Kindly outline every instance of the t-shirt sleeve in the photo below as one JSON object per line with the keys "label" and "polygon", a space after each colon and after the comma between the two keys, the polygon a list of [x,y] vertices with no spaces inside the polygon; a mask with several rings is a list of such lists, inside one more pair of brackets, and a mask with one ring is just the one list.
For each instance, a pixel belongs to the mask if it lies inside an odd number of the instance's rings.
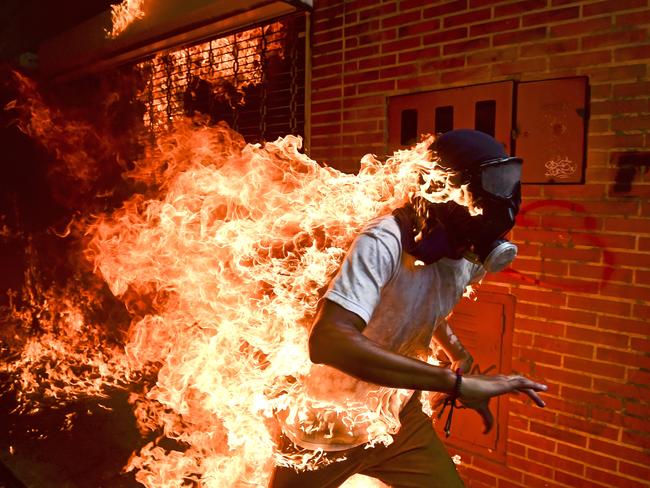
{"label": "t-shirt sleeve", "polygon": [[401,245],[398,236],[386,229],[377,228],[361,233],[353,243],[338,273],[331,282],[325,297],[361,317],[367,324],[379,302],[382,288],[391,280],[399,265],[401,250]]}

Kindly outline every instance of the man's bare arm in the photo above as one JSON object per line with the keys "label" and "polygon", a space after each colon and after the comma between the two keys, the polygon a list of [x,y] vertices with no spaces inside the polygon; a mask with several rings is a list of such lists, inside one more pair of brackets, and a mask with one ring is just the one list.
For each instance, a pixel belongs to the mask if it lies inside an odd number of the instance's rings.
{"label": "man's bare arm", "polygon": [[453,389],[455,381],[455,374],[448,369],[433,366],[427,363],[391,352],[364,336],[361,332],[365,327],[365,322],[357,315],[331,301],[326,300],[317,317],[311,332],[309,342],[310,358],[315,363],[327,364],[362,380],[388,387],[445,392],[450,393]]}
{"label": "man's bare arm", "polygon": [[[431,365],[425,362],[399,355],[386,350],[362,334],[365,324],[360,317],[327,299],[318,314],[310,335],[309,343],[310,357],[313,362],[329,365],[364,381],[390,387],[451,393],[455,383],[455,375],[451,370]],[[520,392],[525,394],[541,407],[546,406],[536,392],[548,390],[546,386],[519,375],[470,375],[464,377],[461,386],[459,399],[482,416],[487,432],[492,427],[493,418],[489,408],[489,398],[507,393]]]}

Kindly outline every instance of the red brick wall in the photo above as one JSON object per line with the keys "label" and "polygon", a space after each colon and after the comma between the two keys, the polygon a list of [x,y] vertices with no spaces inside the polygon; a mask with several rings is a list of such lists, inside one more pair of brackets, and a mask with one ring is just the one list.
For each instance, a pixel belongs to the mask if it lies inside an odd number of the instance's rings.
{"label": "red brick wall", "polygon": [[[470,487],[560,486],[645,487],[650,479],[650,344],[650,168],[619,169],[617,152],[650,150],[650,10],[648,0],[573,1],[569,0],[315,0],[313,23],[312,157],[347,171],[355,171],[362,154],[386,155],[386,98],[391,95],[501,80],[534,80],[588,74],[591,88],[591,112],[585,185],[525,185],[523,210],[512,238],[520,247],[520,256],[513,266],[520,275],[499,274],[483,286],[487,289],[511,293],[517,297],[513,366],[518,371],[549,383],[546,409],[535,409],[514,396],[510,402],[506,464],[462,452],[462,473]],[[632,178],[628,187],[614,184],[622,174]]]}

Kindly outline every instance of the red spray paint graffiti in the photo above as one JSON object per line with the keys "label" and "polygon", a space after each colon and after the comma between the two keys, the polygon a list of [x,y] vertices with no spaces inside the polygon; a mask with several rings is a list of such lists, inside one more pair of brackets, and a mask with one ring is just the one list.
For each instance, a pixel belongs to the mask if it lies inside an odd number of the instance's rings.
{"label": "red spray paint graffiti", "polygon": [[[602,239],[592,234],[587,234],[586,238],[593,246],[602,250],[603,254],[601,275],[597,281],[580,283],[570,282],[566,279],[555,277],[544,277],[543,274],[539,277],[519,271],[511,267],[503,271],[510,278],[528,284],[533,284],[550,289],[593,293],[598,292],[600,285],[612,279],[615,261],[613,253],[607,249]],[[597,230],[597,223],[595,218],[587,214],[586,208],[579,203],[563,200],[538,200],[522,206],[518,218],[517,227],[533,227],[535,223],[526,215],[541,208],[552,207],[570,211],[582,215],[584,228],[590,231]]]}

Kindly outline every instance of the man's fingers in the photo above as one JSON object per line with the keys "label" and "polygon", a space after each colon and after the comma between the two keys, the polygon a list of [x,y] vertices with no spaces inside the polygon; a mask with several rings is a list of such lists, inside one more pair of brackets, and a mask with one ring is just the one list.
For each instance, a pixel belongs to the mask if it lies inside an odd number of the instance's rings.
{"label": "man's fingers", "polygon": [[547,385],[535,382],[527,378],[520,376],[512,376],[508,378],[513,381],[518,385],[517,388],[519,390],[529,389],[535,391],[543,391],[541,392],[547,391],[548,388]]}
{"label": "man's fingers", "polygon": [[489,408],[489,403],[485,402],[477,411],[481,416],[483,420],[485,428],[482,434],[487,434],[491,430],[494,421],[493,416]]}
{"label": "man's fingers", "polygon": [[536,392],[531,389],[522,389],[518,391],[520,391],[524,393],[530,398],[531,398],[536,405],[543,408],[546,405],[544,401],[540,398]]}

